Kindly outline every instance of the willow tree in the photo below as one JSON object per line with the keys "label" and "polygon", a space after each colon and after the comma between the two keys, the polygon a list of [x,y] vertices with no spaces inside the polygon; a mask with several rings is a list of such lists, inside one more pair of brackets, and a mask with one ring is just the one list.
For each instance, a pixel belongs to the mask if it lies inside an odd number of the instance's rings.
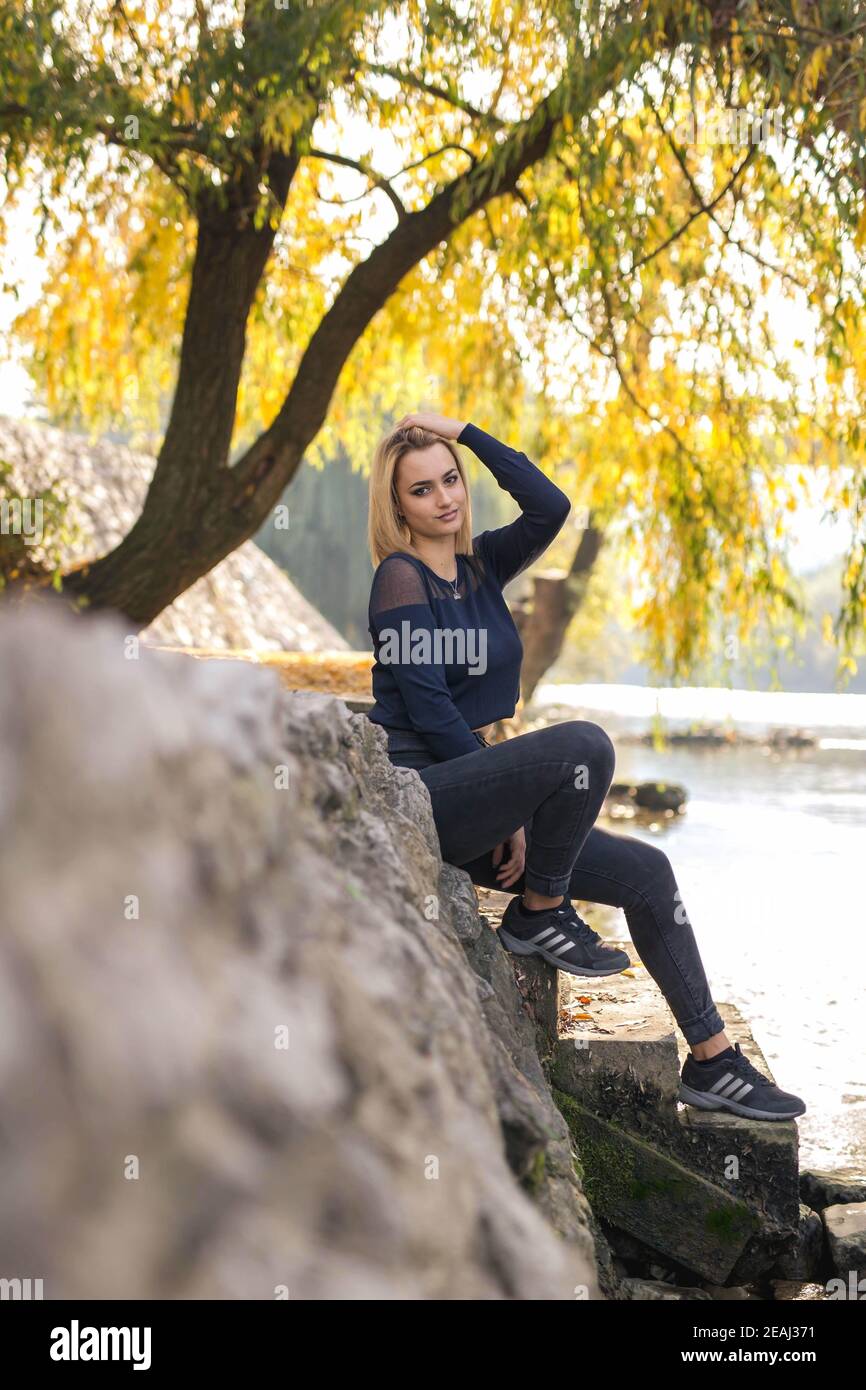
{"label": "willow tree", "polygon": [[[503,5],[459,17],[458,6],[406,4],[405,59],[390,66],[380,60],[396,11],[373,0],[317,4],[263,0],[212,11],[200,4],[49,3],[29,0],[3,19],[4,132],[9,172],[20,173],[37,158],[50,179],[44,196],[70,199],[87,225],[128,215],[133,259],[172,224],[195,234],[174,391],[158,462],[141,517],[116,550],[67,580],[66,588],[97,606],[110,605],[142,625],[257,529],[286,486],[323,422],[342,368],[356,344],[407,273],[493,198],[509,196],[523,172],[546,154],[564,114],[591,105],[628,49],[628,31],[600,37],[591,62],[578,58],[578,34],[546,22],[536,35],[530,16],[516,26]],[[273,417],[239,460],[230,460],[249,321],[257,296],[266,297],[275,242],[287,218],[311,238],[327,236],[309,167],[349,159],[337,148],[318,148],[315,127],[342,98],[376,128],[401,136],[411,153],[400,189],[366,157],[350,160],[390,201],[395,226],[379,245],[357,262],[315,319],[308,299],[295,322],[294,370]],[[511,120],[505,128],[464,103],[447,71],[475,62],[489,71],[510,29],[524,39]],[[555,58],[561,77],[551,85],[547,69],[529,80],[534,57]],[[67,279],[65,298],[73,310],[80,288]],[[419,70],[408,60],[412,49],[430,54]],[[381,79],[393,73],[390,93],[383,97]]]}
{"label": "willow tree", "polygon": [[[573,494],[601,524],[621,524],[643,552],[659,598],[644,597],[643,620],[659,653],[674,666],[690,660],[708,603],[738,610],[746,629],[760,607],[792,606],[779,546],[793,448],[808,463],[816,434],[858,466],[850,391],[863,359],[851,346],[861,298],[856,236],[862,205],[857,123],[850,112],[864,81],[854,6],[632,3],[301,3],[70,3],[28,0],[3,18],[0,142],[9,189],[40,198],[51,271],[44,300],[19,325],[37,351],[34,366],[53,410],[100,424],[156,419],[165,396],[171,399],[152,483],[139,520],[116,550],[66,578],[65,588],[82,603],[119,609],[140,626],[261,526],[302,462],[376,415],[370,403],[393,403],[401,364],[412,353],[438,385],[437,404],[456,412],[496,396],[496,428],[514,428],[526,396],[523,359],[530,357],[550,398],[533,420],[532,451],[543,466],[571,458]],[[728,107],[780,105],[796,142],[793,162],[762,147],[698,150],[674,132],[699,95]],[[812,362],[828,389],[806,402],[758,303],[770,288],[795,282],[816,315]],[[587,346],[580,378],[563,391],[563,332]],[[852,554],[848,624],[862,618],[862,568]],[[358,198],[337,197],[328,173],[354,170]],[[846,503],[859,519],[860,474]]]}

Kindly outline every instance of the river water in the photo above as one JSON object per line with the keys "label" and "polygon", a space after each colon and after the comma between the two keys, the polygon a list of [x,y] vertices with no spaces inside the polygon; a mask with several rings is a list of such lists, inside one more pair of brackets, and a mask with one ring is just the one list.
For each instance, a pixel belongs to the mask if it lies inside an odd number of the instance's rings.
{"label": "river water", "polygon": [[[622,830],[662,844],[672,861],[716,1001],[734,1003],[746,1019],[779,1085],[803,1097],[808,1111],[798,1122],[801,1167],[866,1169],[866,741],[866,696],[788,694],[750,691],[650,690],[636,686],[540,686],[531,713],[558,718],[589,718],[605,726],[617,746],[616,781],[667,780],[684,784],[689,797],[685,814],[656,831],[622,823]],[[775,728],[807,729],[818,737],[817,747],[783,751],[745,745],[716,748],[671,744],[666,751],[618,740],[618,733],[649,730],[658,711],[668,732],[705,720],[759,734]],[[621,937],[629,935],[621,913]]]}

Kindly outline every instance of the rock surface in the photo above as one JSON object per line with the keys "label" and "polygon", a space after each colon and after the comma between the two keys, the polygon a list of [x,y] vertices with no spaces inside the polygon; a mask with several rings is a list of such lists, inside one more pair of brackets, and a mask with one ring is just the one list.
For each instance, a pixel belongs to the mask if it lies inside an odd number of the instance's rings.
{"label": "rock surface", "polygon": [[805,1169],[800,1174],[800,1193],[802,1201],[813,1210],[820,1213],[828,1206],[857,1202],[866,1202],[866,1174],[848,1167],[834,1170]]}
{"label": "rock surface", "polygon": [[[866,1203],[846,1203],[825,1208],[822,1214],[830,1255],[836,1275],[855,1282],[862,1281],[860,1288],[866,1294]],[[858,1289],[858,1298],[863,1295]]]}
{"label": "rock surface", "polygon": [[[347,641],[300,593],[285,573],[252,541],[247,541],[187,590],[139,635],[146,641],[207,648],[292,651],[349,650]],[[36,498],[44,489],[64,483],[71,500],[70,520],[78,530],[61,547],[61,561],[66,565],[97,558],[122,541],[140,512],[155,463],[152,457],[116,444],[96,442],[36,422],[0,417],[0,460],[11,466],[11,482],[16,496]]]}
{"label": "rock surface", "polygon": [[823,1227],[820,1215],[801,1202],[799,1208],[800,1215],[796,1234],[785,1247],[772,1271],[771,1276],[787,1282],[809,1283],[819,1275],[824,1251]]}
{"label": "rock surface", "polygon": [[427,793],[417,773],[392,767],[380,731],[331,696],[291,694],[267,668],[140,649],[138,660],[127,659],[124,627],[106,613],[83,624],[49,598],[0,611],[0,913],[0,1130],[4,1137],[4,1195],[0,1224],[3,1278],[43,1278],[45,1298],[576,1299],[603,1297],[610,1266],[594,1260],[593,1219],[579,1183],[565,1120],[552,1102],[511,965],[478,909],[469,877],[441,860]]}

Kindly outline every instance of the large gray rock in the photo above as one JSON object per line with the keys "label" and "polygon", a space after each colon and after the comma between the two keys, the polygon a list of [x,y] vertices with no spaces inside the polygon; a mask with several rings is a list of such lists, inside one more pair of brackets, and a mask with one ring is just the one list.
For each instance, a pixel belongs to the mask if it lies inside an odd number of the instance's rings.
{"label": "large gray rock", "polygon": [[[37,422],[0,417],[0,462],[10,465],[12,495],[36,498],[47,488],[63,488],[70,498],[70,527],[60,546],[63,565],[99,558],[123,540],[141,510],[155,463],[154,457],[107,441],[92,442],[84,436],[62,431]],[[349,650],[349,643],[294,586],[289,578],[252,540],[241,545],[171,604],[140,634],[147,642],[221,649],[305,651]]]}
{"label": "large gray rock", "polygon": [[825,1208],[822,1214],[831,1259],[836,1276],[856,1282],[862,1281],[857,1293],[858,1299],[866,1294],[866,1203],[846,1203]]}
{"label": "large gray rock", "polygon": [[509,961],[478,913],[468,876],[442,863],[428,797],[418,774],[389,764],[381,731],[332,697],[289,694],[271,669],[127,648],[125,628],[107,613],[79,622],[55,600],[0,612],[0,1132],[4,1137],[0,1277],[43,1279],[45,1298],[454,1299],[578,1299],[599,1297],[591,1224],[563,1118],[552,1103]]}

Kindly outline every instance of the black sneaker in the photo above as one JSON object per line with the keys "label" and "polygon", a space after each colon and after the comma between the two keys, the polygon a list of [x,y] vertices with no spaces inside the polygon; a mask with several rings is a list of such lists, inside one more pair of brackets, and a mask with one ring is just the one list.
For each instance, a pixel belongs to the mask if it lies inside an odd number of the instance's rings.
{"label": "black sneaker", "polygon": [[621,972],[631,966],[630,958],[622,949],[606,944],[576,913],[567,895],[559,906],[531,918],[524,915],[519,909],[520,897],[515,895],[510,901],[503,915],[498,934],[508,950],[519,955],[538,954],[560,970],[580,976],[606,976]]}
{"label": "black sneaker", "polygon": [[720,1057],[715,1065],[698,1065],[690,1052],[682,1067],[679,1099],[698,1108],[709,1110],[723,1109],[748,1118],[772,1120],[792,1119],[805,1113],[807,1107],[801,1098],[780,1089],[770,1081],[744,1056],[739,1043],[734,1044],[735,1057]]}

